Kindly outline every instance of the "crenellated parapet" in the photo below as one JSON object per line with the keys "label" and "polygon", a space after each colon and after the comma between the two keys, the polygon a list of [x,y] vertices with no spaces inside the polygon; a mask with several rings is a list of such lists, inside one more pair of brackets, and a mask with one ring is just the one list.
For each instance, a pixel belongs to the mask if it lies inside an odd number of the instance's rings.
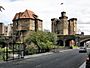
{"label": "crenellated parapet", "polygon": [[63,35],[73,35],[77,34],[77,18],[72,18],[68,20],[68,16],[67,16],[65,11],[63,11],[62,13],[61,11],[61,16],[58,18],[60,19],[54,18],[51,19],[52,25],[51,24],[52,29],[51,27],[52,32]]}

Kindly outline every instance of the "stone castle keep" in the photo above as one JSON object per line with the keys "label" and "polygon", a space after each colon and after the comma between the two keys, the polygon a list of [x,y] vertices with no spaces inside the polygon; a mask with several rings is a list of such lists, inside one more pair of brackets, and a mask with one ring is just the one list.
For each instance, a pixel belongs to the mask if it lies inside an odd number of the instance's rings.
{"label": "stone castle keep", "polygon": [[75,35],[77,31],[77,18],[72,18],[68,20],[68,17],[66,16],[66,12],[61,12],[61,17],[58,18],[60,19],[54,18],[52,18],[51,21],[51,25],[52,29],[51,27],[52,32],[57,33],[55,34],[66,35]]}

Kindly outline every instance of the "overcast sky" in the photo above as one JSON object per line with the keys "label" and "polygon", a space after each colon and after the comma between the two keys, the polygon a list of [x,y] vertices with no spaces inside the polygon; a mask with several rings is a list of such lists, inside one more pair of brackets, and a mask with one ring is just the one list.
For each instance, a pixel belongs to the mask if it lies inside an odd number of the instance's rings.
{"label": "overcast sky", "polygon": [[[78,19],[78,23],[77,21],[78,27],[78,33],[82,32],[81,31],[85,32],[85,34],[90,34],[90,2],[89,2],[90,0],[0,0],[0,5],[4,7],[6,9],[2,11],[4,12],[0,12],[0,22],[4,22],[6,24],[12,23],[12,20],[14,16],[16,13],[25,11],[27,9],[32,11],[39,16],[39,18],[43,20],[43,25],[44,29],[52,30],[51,29],[51,18],[59,18],[61,16],[61,12],[64,11],[66,11],[67,15],[69,19],[74,17]],[[80,23],[84,23],[85,24],[80,24]],[[63,5],[60,4],[63,3]]]}

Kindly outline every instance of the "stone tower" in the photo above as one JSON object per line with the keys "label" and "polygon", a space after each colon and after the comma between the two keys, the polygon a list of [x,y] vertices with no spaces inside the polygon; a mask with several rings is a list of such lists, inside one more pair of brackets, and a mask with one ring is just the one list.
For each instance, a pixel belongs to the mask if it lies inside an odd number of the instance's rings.
{"label": "stone tower", "polygon": [[69,26],[68,31],[69,35],[75,35],[77,32],[77,18],[72,18],[68,20],[69,23],[68,28]]}
{"label": "stone tower", "polygon": [[52,23],[51,25],[53,27],[51,28],[52,32],[62,35],[68,35],[68,19],[67,21],[68,17],[66,16],[66,12],[61,12],[61,17],[58,18],[60,19],[55,18],[51,19]]}
{"label": "stone tower", "polygon": [[66,12],[62,11],[64,12],[61,12],[61,17],[59,17],[60,21],[61,21],[62,29],[62,34],[64,35],[68,35],[68,17],[66,16]]}

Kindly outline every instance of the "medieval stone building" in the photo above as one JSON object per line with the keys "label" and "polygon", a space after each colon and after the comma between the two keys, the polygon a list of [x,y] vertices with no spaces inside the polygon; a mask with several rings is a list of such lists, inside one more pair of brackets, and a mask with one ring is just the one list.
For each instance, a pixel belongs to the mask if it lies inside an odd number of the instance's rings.
{"label": "medieval stone building", "polygon": [[72,35],[76,34],[77,30],[77,19],[75,18],[73,18],[69,20],[68,19],[67,15],[66,17],[66,12],[61,12],[61,17],[58,18],[60,19],[54,18],[52,18],[51,21],[51,25],[52,29],[51,27],[52,32],[56,33],[60,35]]}
{"label": "medieval stone building", "polygon": [[68,26],[68,34],[71,35],[75,35],[77,32],[77,18],[72,18],[68,20],[69,25]]}
{"label": "medieval stone building", "polygon": [[13,19],[13,29],[14,33],[16,31],[23,31],[21,30],[26,31],[30,31],[41,30],[42,32],[42,27],[43,29],[42,24],[43,21],[40,19],[38,17],[34,12],[26,9],[24,12],[22,12],[16,13]]}

